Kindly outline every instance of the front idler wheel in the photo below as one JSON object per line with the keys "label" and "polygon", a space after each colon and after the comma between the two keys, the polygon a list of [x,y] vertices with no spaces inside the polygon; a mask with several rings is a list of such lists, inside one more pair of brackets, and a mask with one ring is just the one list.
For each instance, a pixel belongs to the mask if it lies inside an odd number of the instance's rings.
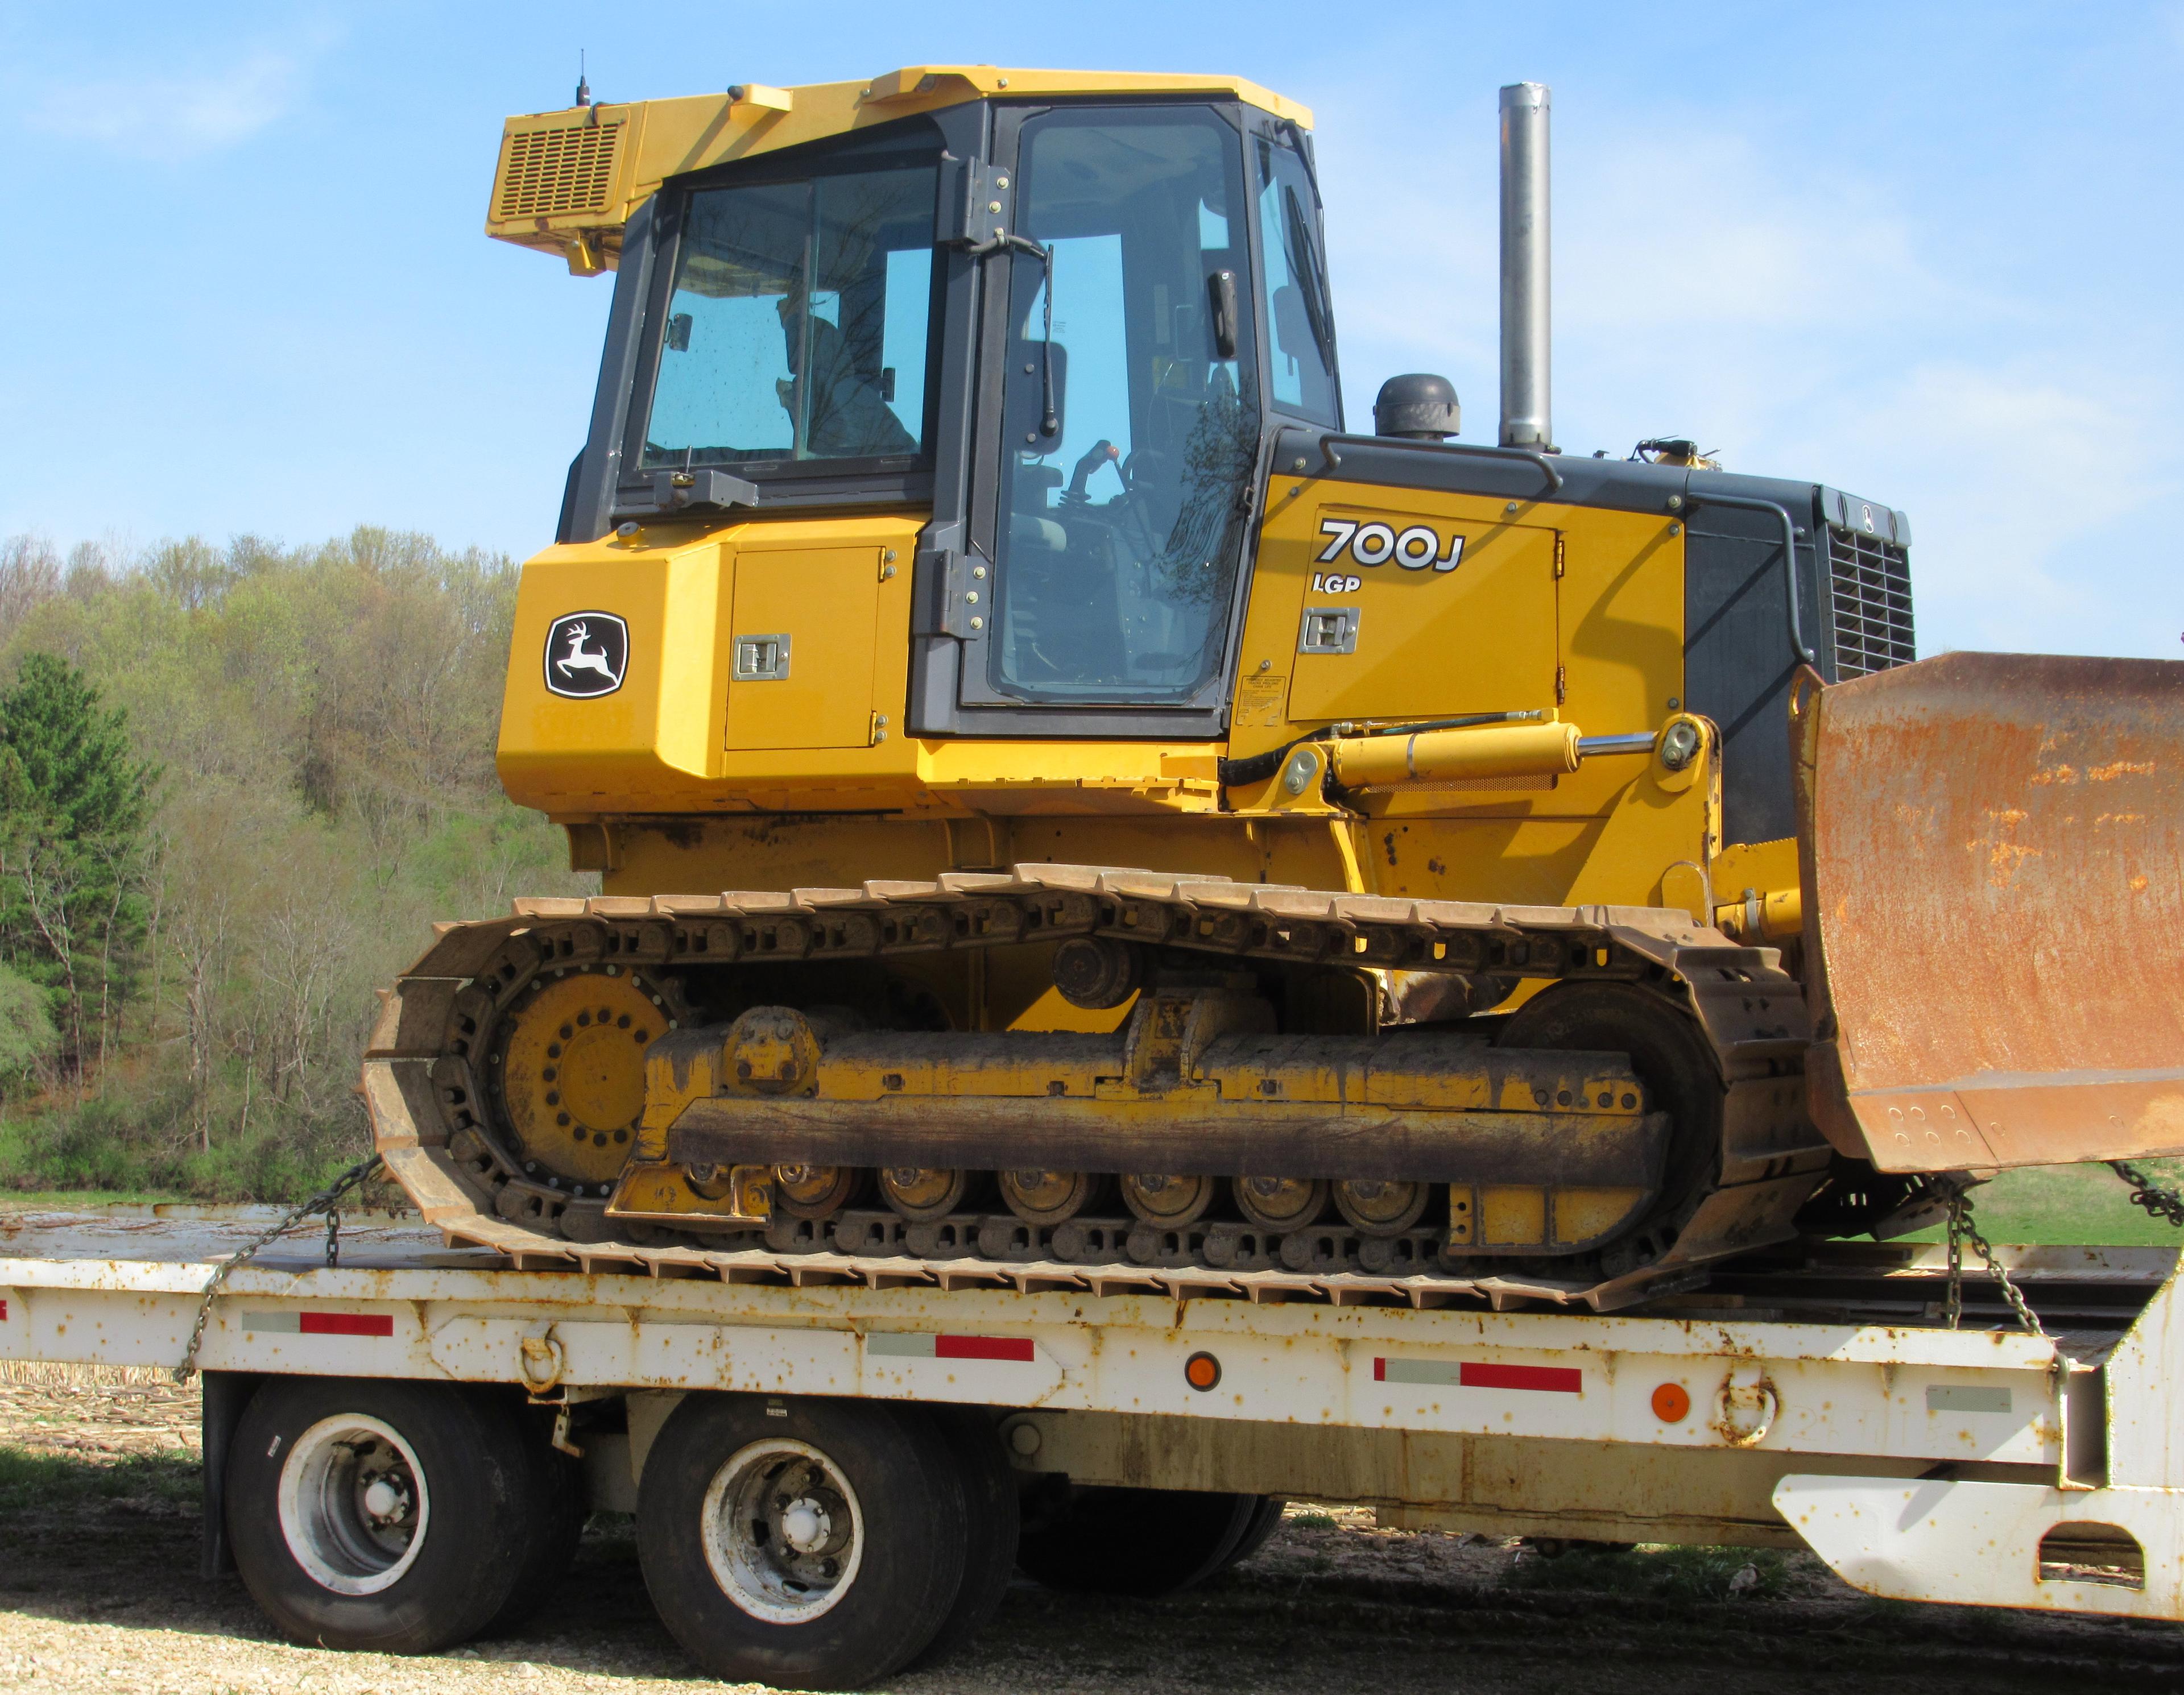
{"label": "front idler wheel", "polygon": [[1719,1169],[1724,1097],[1722,1076],[1696,1022],[1680,1008],[1641,987],[1622,983],[1563,983],[1545,990],[1510,1018],[1495,1039],[1498,1048],[1618,1053],[1625,1055],[1645,1089],[1645,1106],[1669,1113],[1673,1126],[1662,1192],[1646,1218],[1636,1221],[1630,1234],[1637,1235],[1667,1218],[1712,1185]]}

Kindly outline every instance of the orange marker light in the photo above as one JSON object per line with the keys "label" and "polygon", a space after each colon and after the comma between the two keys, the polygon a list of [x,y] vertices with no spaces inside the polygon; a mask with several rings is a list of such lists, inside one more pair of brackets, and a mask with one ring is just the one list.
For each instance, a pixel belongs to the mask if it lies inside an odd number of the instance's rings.
{"label": "orange marker light", "polygon": [[1186,1381],[1192,1389],[1201,1392],[1212,1391],[1219,1383],[1222,1374],[1221,1364],[1212,1353],[1202,1351],[1191,1354],[1185,1362],[1184,1372]]}
{"label": "orange marker light", "polygon": [[1690,1393],[1682,1385],[1674,1382],[1664,1382],[1655,1388],[1651,1398],[1651,1406],[1657,1418],[1665,1424],[1679,1424],[1687,1416],[1691,1407]]}

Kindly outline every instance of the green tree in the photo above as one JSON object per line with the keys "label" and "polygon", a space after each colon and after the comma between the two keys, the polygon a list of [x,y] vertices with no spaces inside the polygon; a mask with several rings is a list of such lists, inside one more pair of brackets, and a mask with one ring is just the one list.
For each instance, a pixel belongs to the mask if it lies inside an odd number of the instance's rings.
{"label": "green tree", "polygon": [[52,1056],[57,1040],[44,989],[3,966],[0,966],[0,1092],[8,1090],[23,1079],[32,1078]]}
{"label": "green tree", "polygon": [[[297,1198],[356,1158],[366,1118],[353,1087],[382,986],[417,953],[432,920],[503,912],[511,894],[593,892],[595,875],[570,873],[560,830],[504,797],[493,758],[519,574],[505,557],[441,548],[428,536],[363,527],[322,544],[186,538],[120,552],[83,543],[64,555],[34,536],[0,541],[0,1025],[12,970],[30,1006],[27,1070],[7,1072],[8,1031],[0,1026],[0,1087],[8,1092],[8,1135],[0,1138],[0,1183],[167,1189],[211,1199]],[[133,781],[131,751],[165,773],[155,792]],[[16,1075],[44,1097],[18,1113]],[[57,953],[35,920],[56,912]]]}
{"label": "green tree", "polygon": [[85,674],[54,654],[32,652],[23,659],[15,684],[0,694],[0,957],[47,991],[64,1068],[81,1090],[93,1055],[102,1059],[136,976],[146,922],[142,841],[158,773],[133,752],[125,711],[103,706],[99,691]]}

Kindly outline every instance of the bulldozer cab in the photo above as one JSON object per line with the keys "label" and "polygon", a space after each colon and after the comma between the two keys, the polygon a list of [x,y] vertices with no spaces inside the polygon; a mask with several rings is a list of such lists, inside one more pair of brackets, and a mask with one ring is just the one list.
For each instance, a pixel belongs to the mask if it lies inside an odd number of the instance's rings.
{"label": "bulldozer cab", "polygon": [[907,728],[914,734],[1213,739],[1232,691],[1241,581],[1262,447],[1280,420],[1340,428],[1334,336],[1309,142],[1296,120],[1240,101],[1117,97],[968,103],[668,178],[627,220],[593,440],[573,472],[563,540],[582,541],[667,513],[904,508],[931,514],[918,547]]}

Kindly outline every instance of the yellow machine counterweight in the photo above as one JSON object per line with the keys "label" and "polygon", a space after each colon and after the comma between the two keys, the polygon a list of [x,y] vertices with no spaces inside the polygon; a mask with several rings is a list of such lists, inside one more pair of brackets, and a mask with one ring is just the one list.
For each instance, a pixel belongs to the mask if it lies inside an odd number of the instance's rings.
{"label": "yellow machine counterweight", "polygon": [[1382,387],[1372,436],[1346,431],[1309,112],[1240,80],[923,65],[864,81],[543,113],[507,121],[488,232],[615,281],[600,385],[553,545],[524,569],[499,750],[508,792],[554,818],[603,893],[447,928],[389,995],[365,1069],[377,1139],[399,1179],[449,1237],[518,1254],[739,1266],[749,1275],[907,1277],[1107,1288],[1156,1265],[1229,1289],[1630,1303],[1800,1231],[1897,1231],[1936,1215],[1974,1170],[2184,1149],[2184,1028],[2122,1006],[2180,1005],[2176,933],[2184,667],[1953,657],[1915,664],[1905,517],[1817,482],[1728,474],[1675,442],[1617,461],[1556,451],[1545,396],[1545,90],[1505,90],[1504,415],[1497,443],[1463,442],[1453,388],[1416,374]]}

